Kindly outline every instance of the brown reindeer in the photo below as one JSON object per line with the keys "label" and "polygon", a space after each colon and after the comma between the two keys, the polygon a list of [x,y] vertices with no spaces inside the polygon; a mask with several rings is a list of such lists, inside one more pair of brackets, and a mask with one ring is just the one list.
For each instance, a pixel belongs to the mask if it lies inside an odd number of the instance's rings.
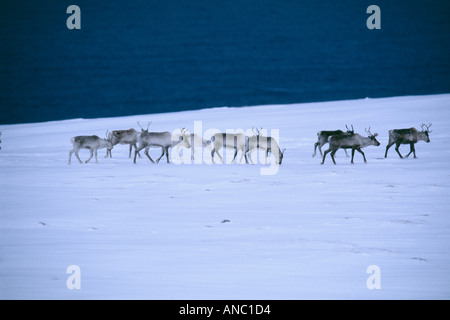
{"label": "brown reindeer", "polygon": [[405,156],[408,157],[412,153],[414,154],[414,158],[416,158],[415,148],[414,144],[421,140],[423,140],[428,143],[430,142],[429,133],[433,132],[429,130],[432,124],[431,123],[427,125],[423,124],[421,126],[422,131],[418,131],[418,130],[414,128],[404,129],[395,129],[389,131],[389,142],[386,148],[385,157],[387,159],[388,150],[392,145],[396,144],[395,149],[401,159],[403,157],[399,151],[400,144],[410,144],[410,152]]}
{"label": "brown reindeer", "polygon": [[362,148],[372,145],[375,146],[379,146],[380,144],[376,139],[377,133],[373,134],[370,132],[370,128],[365,130],[369,136],[368,137],[364,137],[358,134],[348,135],[338,135],[329,137],[329,149],[324,152],[322,164],[324,164],[325,160],[327,154],[331,152],[331,157],[334,164],[336,164],[334,156],[338,149],[352,149],[352,153],[351,162],[353,165],[355,150],[362,154],[366,164],[367,162],[365,155],[361,149]]}

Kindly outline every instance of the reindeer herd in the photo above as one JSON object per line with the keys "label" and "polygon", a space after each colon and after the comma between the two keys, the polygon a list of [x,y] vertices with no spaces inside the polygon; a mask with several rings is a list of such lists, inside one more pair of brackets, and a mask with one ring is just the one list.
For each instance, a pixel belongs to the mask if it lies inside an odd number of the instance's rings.
{"label": "reindeer herd", "polygon": [[[138,121],[141,132],[134,129],[124,130],[116,130],[106,133],[106,138],[101,138],[95,135],[91,136],[76,136],[71,139],[73,146],[69,153],[69,163],[70,165],[73,152],[81,164],[82,162],[78,154],[81,149],[86,149],[90,151],[90,157],[84,162],[87,163],[95,156],[96,163],[98,160],[97,150],[106,148],[106,157],[112,157],[112,148],[118,144],[129,145],[129,158],[132,158],[132,152],[133,146],[135,151],[133,161],[136,165],[137,156],[141,157],[140,153],[144,148],[144,153],[152,163],[156,163],[149,154],[149,148],[161,148],[161,154],[156,161],[157,164],[165,154],[169,164],[169,149],[174,149],[177,153],[182,147],[192,150],[191,157],[194,161],[195,149],[207,147],[211,149],[211,156],[213,164],[215,153],[223,163],[223,159],[218,150],[229,149],[234,150],[233,164],[236,159],[238,152],[241,151],[240,164],[244,156],[247,164],[253,164],[251,155],[256,149],[264,152],[266,165],[268,159],[269,151],[275,158],[275,163],[281,166],[285,149],[281,150],[277,140],[272,137],[262,136],[262,129],[252,129],[253,135],[249,136],[242,133],[215,133],[209,140],[205,140],[199,135],[190,133],[184,128],[171,132],[149,132],[150,123],[149,121],[145,130]],[[361,153],[366,164],[367,162],[365,155],[361,149],[370,146],[381,146],[376,138],[378,134],[371,134],[370,127],[366,129],[367,137],[354,132],[352,124],[351,129],[347,126],[346,132],[340,130],[328,131],[321,131],[317,132],[318,140],[314,145],[314,157],[318,148],[322,158],[321,164],[325,163],[326,156],[330,153],[333,163],[336,164],[335,155],[339,149],[343,149],[348,157],[347,149],[352,149],[351,161],[353,165],[355,151]],[[429,136],[431,124],[421,124],[421,132],[414,128],[389,130],[389,142],[386,148],[385,159],[391,146],[396,145],[395,149],[399,156],[403,158],[399,150],[401,144],[410,144],[410,152],[405,156],[407,157],[412,153],[416,156],[414,145],[419,141],[431,142]],[[330,147],[322,154],[322,147],[328,143]]]}

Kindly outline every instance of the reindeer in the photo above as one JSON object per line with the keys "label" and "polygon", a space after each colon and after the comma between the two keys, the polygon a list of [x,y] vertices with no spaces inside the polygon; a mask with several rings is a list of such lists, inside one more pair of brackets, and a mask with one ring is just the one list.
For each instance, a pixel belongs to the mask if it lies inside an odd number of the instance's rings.
{"label": "reindeer", "polygon": [[102,139],[95,135],[91,136],[78,136],[71,138],[71,142],[73,145],[73,149],[69,153],[69,159],[68,164],[71,165],[71,157],[74,152],[81,165],[82,163],[78,153],[80,149],[87,149],[90,151],[90,155],[89,159],[84,162],[87,163],[91,160],[95,152],[96,163],[98,163],[97,150],[104,148],[108,148],[112,149],[113,145],[111,141],[108,137],[108,131],[105,138],[107,139]]}
{"label": "reindeer", "polygon": [[281,150],[276,139],[270,137],[262,136],[262,128],[256,130],[252,128],[254,135],[250,137],[246,137],[246,145],[245,152],[246,154],[245,159],[248,164],[247,156],[247,152],[251,164],[253,164],[251,155],[253,151],[257,149],[261,149],[265,151],[265,164],[267,164],[268,156],[269,151],[272,153],[272,149],[276,150],[274,154],[276,159],[276,163],[280,165],[282,164],[284,153],[286,149]]}
{"label": "reindeer", "polygon": [[324,164],[325,160],[327,154],[331,152],[331,157],[335,166],[336,164],[334,156],[338,149],[352,149],[352,154],[351,163],[353,164],[354,155],[356,150],[363,155],[364,161],[366,164],[367,162],[365,155],[361,149],[371,145],[378,146],[381,144],[375,139],[378,135],[377,133],[373,134],[370,132],[370,128],[365,130],[369,136],[367,138],[362,136],[358,134],[348,135],[342,135],[330,136],[328,140],[329,142],[329,149],[324,152],[322,164]]}
{"label": "reindeer", "polygon": [[232,162],[233,164],[237,156],[238,151],[242,151],[241,157],[239,163],[241,162],[243,157],[245,156],[246,162],[247,164],[248,162],[245,151],[246,137],[244,133],[217,133],[211,137],[211,142],[212,148],[211,155],[213,164],[214,162],[214,155],[216,152],[222,162],[223,162],[223,158],[218,151],[223,148],[230,149],[234,149],[235,151]]}
{"label": "reindeer", "polygon": [[151,162],[156,163],[150,156],[148,152],[150,147],[161,147],[162,151],[161,155],[156,161],[157,164],[160,160],[165,154],[167,159],[167,163],[170,163],[169,158],[169,153],[168,149],[175,147],[181,147],[190,148],[190,136],[184,128],[180,128],[180,133],[160,132],[142,132],[138,139],[139,147],[135,151],[134,161],[135,165],[138,152],[145,148],[144,152]]}
{"label": "reindeer", "polygon": [[416,158],[415,148],[414,144],[421,140],[423,140],[428,143],[430,142],[429,133],[433,132],[429,130],[432,124],[430,122],[428,125],[422,124],[421,127],[422,131],[420,133],[416,128],[402,129],[395,129],[389,131],[389,141],[387,147],[386,146],[385,158],[387,158],[388,151],[390,147],[394,144],[396,144],[395,149],[401,159],[403,157],[399,151],[400,144],[410,144],[410,152],[405,156],[408,157],[412,153],[414,154],[414,158]]}
{"label": "reindeer", "polygon": [[203,147],[206,147],[210,145],[212,141],[203,139],[200,135],[193,133],[192,134],[191,132],[189,141],[191,148],[191,159],[194,160],[195,160],[195,154],[197,151],[198,150],[202,150]]}
{"label": "reindeer", "polygon": [[[128,130],[115,130],[109,133],[109,137],[113,145],[114,146],[118,144],[129,144],[129,158],[131,158],[132,149],[134,145],[135,151],[137,148],[137,143],[140,133],[136,130],[132,128]],[[141,129],[141,132],[148,132],[149,127],[152,122],[148,122],[147,130],[143,128],[138,121],[137,123]],[[108,157],[108,155],[112,158],[111,148],[110,150],[108,147],[107,152],[105,157]],[[139,157],[141,157],[139,153]]]}
{"label": "reindeer", "polygon": [[[321,131],[317,132],[318,140],[314,145],[314,152],[312,156],[313,157],[317,156],[316,155],[316,150],[318,146],[319,149],[319,153],[320,151],[321,156],[323,156],[322,149],[321,149],[327,142],[328,144],[328,139],[330,136],[345,135],[353,135],[354,133],[353,124],[351,131],[346,124],[347,132],[344,132],[340,130],[328,131]],[[347,159],[349,156],[346,149],[344,149]]]}

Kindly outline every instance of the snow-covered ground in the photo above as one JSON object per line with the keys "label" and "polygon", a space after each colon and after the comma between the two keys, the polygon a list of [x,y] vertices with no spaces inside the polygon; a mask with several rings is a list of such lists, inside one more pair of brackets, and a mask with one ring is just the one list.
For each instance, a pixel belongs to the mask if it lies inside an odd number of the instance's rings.
{"label": "snow-covered ground", "polygon": [[[0,158],[0,299],[113,299],[117,298],[182,299],[450,299],[450,149],[446,147],[450,138],[450,94],[436,95],[289,105],[210,109],[177,113],[88,120],[80,119],[45,123],[0,126],[3,131]],[[135,166],[128,157],[128,146],[115,146],[112,159],[104,159],[105,150],[99,151],[99,163],[79,164],[74,157],[71,166],[67,165],[71,137],[77,135],[104,135],[106,130],[136,128],[136,121],[152,121],[151,131],[174,130],[183,126],[193,131],[194,121],[202,121],[203,131],[214,127],[220,130],[257,127],[279,130],[281,148],[288,148],[276,175],[261,175],[262,165],[167,164],[163,161],[155,166],[143,157]],[[334,166],[329,157],[323,166],[320,157],[311,158],[317,131],[324,129],[345,129],[345,124],[353,124],[356,132],[363,134],[366,127],[378,133],[381,146],[364,148],[368,163],[364,164],[361,155],[356,153],[354,166],[341,150]],[[419,127],[422,122],[432,123],[431,143],[419,142],[416,146],[418,158],[399,159],[393,146],[384,160],[389,129]],[[81,289],[69,290],[66,283],[71,274],[66,272],[71,264],[79,267]],[[370,290],[366,284],[370,276],[380,280],[381,288]],[[366,273],[369,266],[379,266],[380,273]],[[87,159],[88,151],[81,151],[81,159]],[[402,145],[401,150],[405,155],[410,147]],[[158,155],[160,150],[152,149],[152,155]]]}

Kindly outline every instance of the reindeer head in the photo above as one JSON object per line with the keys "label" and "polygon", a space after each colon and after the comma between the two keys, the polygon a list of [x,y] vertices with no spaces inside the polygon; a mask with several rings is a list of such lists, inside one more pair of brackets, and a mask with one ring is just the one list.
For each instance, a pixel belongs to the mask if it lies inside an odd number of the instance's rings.
{"label": "reindeer head", "polygon": [[372,134],[370,130],[370,126],[369,129],[365,129],[366,133],[368,134],[368,138],[370,138],[372,143],[372,145],[376,146],[380,146],[380,144],[377,140],[376,138],[378,135],[378,133]]}
{"label": "reindeer head", "polygon": [[421,125],[421,127],[423,136],[422,138],[428,143],[430,142],[429,133],[433,132],[432,131],[428,129],[431,127],[432,123],[430,123],[427,125],[426,126],[423,122]]}
{"label": "reindeer head", "polygon": [[277,164],[281,165],[282,163],[283,157],[286,150],[286,149],[281,150],[280,148],[279,153],[279,163]]}
{"label": "reindeer head", "polygon": [[186,128],[182,127],[184,128],[180,128],[181,135],[179,137],[179,141],[183,143],[183,146],[187,148],[191,148],[191,136],[189,132]]}
{"label": "reindeer head", "polygon": [[105,134],[105,136],[104,140],[106,143],[106,148],[111,149],[113,148],[113,141],[112,141],[114,136],[114,132],[109,132],[109,130],[107,130]]}
{"label": "reindeer head", "polygon": [[141,126],[139,121],[137,121],[137,123],[141,129],[142,134],[143,133],[146,132],[148,133],[149,127],[152,122],[148,122],[147,128],[145,129]]}

